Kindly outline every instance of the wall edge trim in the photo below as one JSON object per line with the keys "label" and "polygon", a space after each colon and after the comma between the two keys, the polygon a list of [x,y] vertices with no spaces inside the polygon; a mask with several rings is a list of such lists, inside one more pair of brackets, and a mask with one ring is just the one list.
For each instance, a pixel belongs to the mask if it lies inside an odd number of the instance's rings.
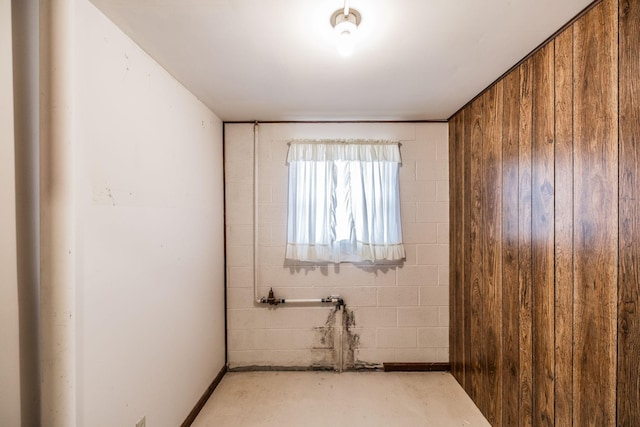
{"label": "wall edge trim", "polygon": [[386,372],[432,372],[451,371],[451,367],[450,363],[383,363],[385,373]]}
{"label": "wall edge trim", "polygon": [[203,408],[214,391],[220,383],[222,379],[228,370],[226,363],[219,372],[212,382],[207,388],[193,408],[185,419],[181,425],[181,427],[190,427],[197,417],[200,412]]}

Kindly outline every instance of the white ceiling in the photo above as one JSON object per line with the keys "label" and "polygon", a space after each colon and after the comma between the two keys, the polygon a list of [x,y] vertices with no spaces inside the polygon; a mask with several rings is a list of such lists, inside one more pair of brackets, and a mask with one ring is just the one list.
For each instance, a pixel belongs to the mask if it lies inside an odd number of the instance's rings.
{"label": "white ceiling", "polygon": [[588,5],[593,0],[351,0],[350,5],[362,14],[357,43],[352,57],[344,58],[338,55],[330,20],[331,13],[343,6],[343,0],[90,0],[224,121],[283,120],[445,120]]}

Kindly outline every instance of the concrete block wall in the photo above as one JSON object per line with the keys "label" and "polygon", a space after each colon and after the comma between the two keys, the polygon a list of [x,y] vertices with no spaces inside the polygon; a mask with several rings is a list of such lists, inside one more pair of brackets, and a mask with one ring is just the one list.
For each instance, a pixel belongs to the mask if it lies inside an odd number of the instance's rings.
{"label": "concrete block wall", "polygon": [[[383,362],[448,362],[448,267],[449,263],[448,130],[446,123],[293,123],[289,124],[259,124],[258,129],[258,294],[265,297],[272,286],[277,298],[317,298],[340,293],[347,305],[347,311],[335,313],[334,307],[312,305],[267,307],[253,303],[253,124],[225,124],[226,223],[228,347],[230,368],[262,366],[338,368],[341,359],[345,369],[380,366]],[[351,138],[400,140],[403,163],[400,170],[402,224],[406,261],[400,265],[366,266],[347,263],[313,267],[285,266],[287,207],[287,144],[291,139]]]}

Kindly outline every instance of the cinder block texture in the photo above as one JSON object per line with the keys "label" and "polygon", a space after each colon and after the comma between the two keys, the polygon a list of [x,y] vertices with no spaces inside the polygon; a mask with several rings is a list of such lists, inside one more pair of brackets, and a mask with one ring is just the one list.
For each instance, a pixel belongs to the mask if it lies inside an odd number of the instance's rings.
{"label": "cinder block texture", "polygon": [[[379,366],[382,362],[448,362],[448,276],[449,266],[448,127],[443,123],[289,123],[285,124],[259,124],[257,130],[257,194],[254,194],[254,124],[225,124],[226,223],[228,356],[231,368],[258,366],[299,367],[336,367],[342,353],[344,368]],[[352,264],[287,266],[284,259],[286,240],[288,171],[286,161],[288,142],[295,139],[388,139],[401,141],[400,193],[406,260],[396,265],[356,265]],[[271,287],[279,298],[318,298],[340,293],[346,303],[346,311],[336,312],[333,307],[316,305],[271,307],[254,303],[253,283],[254,200],[258,200],[257,219],[257,296],[265,296]]]}

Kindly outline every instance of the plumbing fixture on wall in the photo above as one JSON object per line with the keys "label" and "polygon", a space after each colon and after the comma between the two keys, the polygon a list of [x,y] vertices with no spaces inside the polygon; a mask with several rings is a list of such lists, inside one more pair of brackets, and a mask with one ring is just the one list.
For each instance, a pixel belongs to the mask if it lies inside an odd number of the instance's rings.
{"label": "plumbing fixture on wall", "polygon": [[289,303],[298,303],[302,304],[307,303],[331,303],[335,304],[338,309],[342,308],[345,304],[343,299],[338,295],[331,295],[327,297],[323,298],[311,299],[293,299],[275,298],[274,293],[272,287],[269,292],[268,297],[264,297],[260,298],[259,303],[264,304],[275,305]]}

